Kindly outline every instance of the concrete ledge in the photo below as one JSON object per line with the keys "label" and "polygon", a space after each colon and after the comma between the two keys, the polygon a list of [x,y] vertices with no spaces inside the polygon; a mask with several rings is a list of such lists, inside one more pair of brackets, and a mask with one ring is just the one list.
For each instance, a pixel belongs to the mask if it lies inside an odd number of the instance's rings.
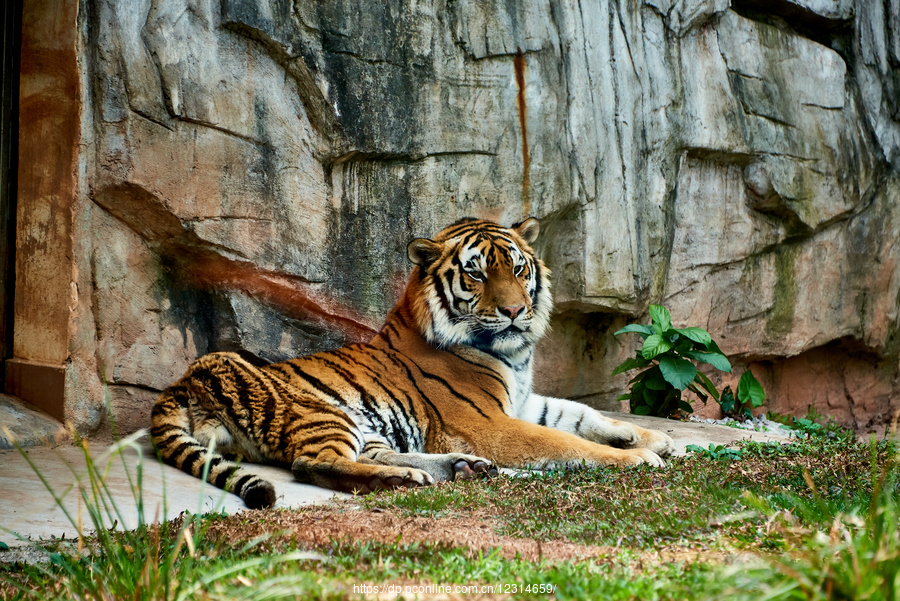
{"label": "concrete ledge", "polygon": [[[102,473],[110,466],[105,481],[124,520],[115,526],[133,529],[138,525],[138,511],[131,484],[136,478],[138,463],[142,463],[142,493],[146,522],[173,519],[185,510],[200,513],[222,511],[233,514],[246,509],[242,500],[173,467],[159,463],[146,436],[135,445],[124,449],[121,454],[110,459],[108,455],[109,447],[89,445],[91,459]],[[33,541],[65,536],[68,540],[77,536],[77,531],[57,505],[36,473],[17,450],[2,450],[0,454],[0,531],[0,540],[12,547],[27,545],[29,538]],[[63,497],[63,504],[73,519],[80,515],[85,533],[95,530],[83,508],[75,474],[86,485],[86,463],[83,449],[71,444],[64,444],[54,448],[38,447],[27,450],[28,458],[35,464],[56,494]],[[271,466],[251,464],[248,469],[272,482],[276,488],[276,507],[295,508],[303,505],[324,503],[336,496],[350,496],[310,485],[298,483],[289,470]]]}
{"label": "concrete ledge", "polygon": [[6,361],[6,392],[16,397],[23,399],[61,422],[65,421],[64,409],[65,367],[61,365],[44,364],[13,358]]}

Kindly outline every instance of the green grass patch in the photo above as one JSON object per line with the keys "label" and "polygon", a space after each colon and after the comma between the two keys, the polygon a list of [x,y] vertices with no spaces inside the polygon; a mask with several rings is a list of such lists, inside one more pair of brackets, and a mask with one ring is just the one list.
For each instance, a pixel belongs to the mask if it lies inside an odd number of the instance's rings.
{"label": "green grass patch", "polygon": [[643,565],[627,550],[612,559],[558,562],[525,560],[519,557],[505,558],[497,549],[486,552],[439,544],[400,544],[355,543],[346,545],[334,545],[329,554],[329,562],[304,567],[323,576],[317,588],[309,588],[310,596],[342,593],[351,598],[361,593],[396,592],[411,599],[426,586],[436,593],[509,595],[517,599],[642,599],[653,600],[684,599],[693,592],[704,591],[712,597],[728,588],[712,576],[720,569],[709,564],[676,562]]}
{"label": "green grass patch", "polygon": [[[808,473],[822,495],[840,511],[867,504],[878,476],[870,466],[884,464],[894,452],[891,443],[859,444],[854,441],[821,437],[786,445],[743,442],[734,453],[741,461],[704,453],[670,460],[667,469],[641,467],[625,470],[604,468],[565,472],[554,471],[521,476],[452,483],[421,489],[381,493],[362,499],[365,508],[399,509],[407,515],[446,516],[481,508],[501,518],[503,534],[546,540],[567,540],[584,543],[651,549],[663,544],[707,544],[721,536],[723,521],[750,511],[744,496],[745,490],[767,499],[777,508],[788,508],[796,498],[810,498],[812,493],[803,474]],[[736,534],[740,542],[768,545],[772,541]]]}

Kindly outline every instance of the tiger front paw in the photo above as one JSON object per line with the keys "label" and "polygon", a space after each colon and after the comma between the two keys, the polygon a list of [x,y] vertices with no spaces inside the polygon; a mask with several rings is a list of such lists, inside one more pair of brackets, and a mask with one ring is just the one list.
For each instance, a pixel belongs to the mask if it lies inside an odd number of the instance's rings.
{"label": "tiger front paw", "polygon": [[642,448],[637,448],[633,449],[628,449],[618,450],[617,465],[620,467],[624,467],[640,465],[645,463],[653,467],[665,467],[667,463],[658,455],[650,450]]}
{"label": "tiger front paw", "polygon": [[594,442],[618,448],[632,448],[640,446],[640,437],[636,427],[630,423],[616,420],[601,419],[589,429],[580,434],[585,438]]}
{"label": "tiger front paw", "polygon": [[412,468],[395,468],[391,467],[383,470],[374,477],[369,480],[364,487],[360,487],[357,492],[363,494],[374,491],[384,489],[407,488],[433,485],[434,481],[430,474],[421,470]]}
{"label": "tiger front paw", "polygon": [[496,475],[498,472],[496,466],[486,459],[470,455],[458,454],[450,454],[453,461],[454,480],[467,479],[483,474],[490,475]]}
{"label": "tiger front paw", "polygon": [[670,456],[675,450],[675,445],[673,439],[665,433],[655,430],[646,429],[627,422],[615,420],[605,420],[599,423],[589,440],[622,449],[631,449],[642,448],[647,449],[660,456]]}
{"label": "tiger front paw", "polygon": [[636,446],[650,450],[662,457],[671,455],[675,450],[675,444],[672,438],[663,432],[645,429],[635,426],[639,441]]}

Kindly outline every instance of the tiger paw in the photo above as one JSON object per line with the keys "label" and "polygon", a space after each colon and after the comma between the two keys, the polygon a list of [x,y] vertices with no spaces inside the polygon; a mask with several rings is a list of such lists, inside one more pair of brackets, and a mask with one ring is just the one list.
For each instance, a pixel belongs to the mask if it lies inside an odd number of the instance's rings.
{"label": "tiger paw", "polygon": [[581,427],[576,427],[574,433],[592,442],[617,448],[632,448],[639,445],[639,437],[635,426],[631,423],[610,418],[599,412],[589,410],[585,415]]}
{"label": "tiger paw", "polygon": [[460,453],[430,454],[424,453],[402,455],[404,461],[430,474],[434,481],[453,481],[459,479],[467,479],[480,474],[487,474],[492,475],[497,473],[496,467],[488,460],[477,456]]}
{"label": "tiger paw", "polygon": [[455,459],[452,464],[454,475],[453,480],[469,479],[481,474],[492,475],[496,475],[498,472],[497,468],[490,461],[475,456],[459,454],[451,454],[451,459]]}
{"label": "tiger paw", "polygon": [[655,467],[665,467],[666,463],[662,458],[652,451],[644,448],[637,448],[635,449],[619,450],[619,454],[617,463],[620,467],[624,467],[645,464]]}
{"label": "tiger paw", "polygon": [[633,449],[640,448],[647,449],[660,456],[669,456],[675,451],[675,444],[671,437],[660,431],[646,429],[627,422],[608,419],[604,419],[596,424],[593,430],[584,437],[592,441],[622,449]]}
{"label": "tiger paw", "polygon": [[673,439],[665,433],[658,431],[645,429],[635,426],[635,430],[638,436],[638,442],[636,446],[647,449],[655,453],[661,457],[670,456],[675,450],[675,445]]}
{"label": "tiger paw", "polygon": [[367,490],[360,490],[361,494],[383,489],[406,488],[424,486],[428,486],[434,483],[434,479],[427,473],[421,470],[411,468],[407,469],[401,468],[394,468],[387,472],[379,474],[369,480],[367,484]]}

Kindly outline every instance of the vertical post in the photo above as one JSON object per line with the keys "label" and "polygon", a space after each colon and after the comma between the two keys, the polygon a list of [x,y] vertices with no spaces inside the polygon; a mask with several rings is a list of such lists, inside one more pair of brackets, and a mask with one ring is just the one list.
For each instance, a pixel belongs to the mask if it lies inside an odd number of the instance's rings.
{"label": "vertical post", "polygon": [[0,53],[0,71],[2,75],[2,86],[0,90],[0,362],[0,390],[4,390],[5,374],[5,361],[12,356],[13,347],[12,328],[13,322],[12,301],[14,297],[14,268],[16,191],[18,156],[18,105],[19,83],[19,53],[21,41],[21,22],[22,0],[7,0],[3,8]]}
{"label": "vertical post", "polygon": [[78,162],[81,138],[80,120],[82,103],[78,59],[78,0],[29,0],[22,5],[19,104],[18,168],[16,222],[13,357],[6,362],[6,390],[62,421],[66,420],[65,401],[66,366],[69,360],[70,316],[78,303],[73,250],[73,206],[78,190]]}

